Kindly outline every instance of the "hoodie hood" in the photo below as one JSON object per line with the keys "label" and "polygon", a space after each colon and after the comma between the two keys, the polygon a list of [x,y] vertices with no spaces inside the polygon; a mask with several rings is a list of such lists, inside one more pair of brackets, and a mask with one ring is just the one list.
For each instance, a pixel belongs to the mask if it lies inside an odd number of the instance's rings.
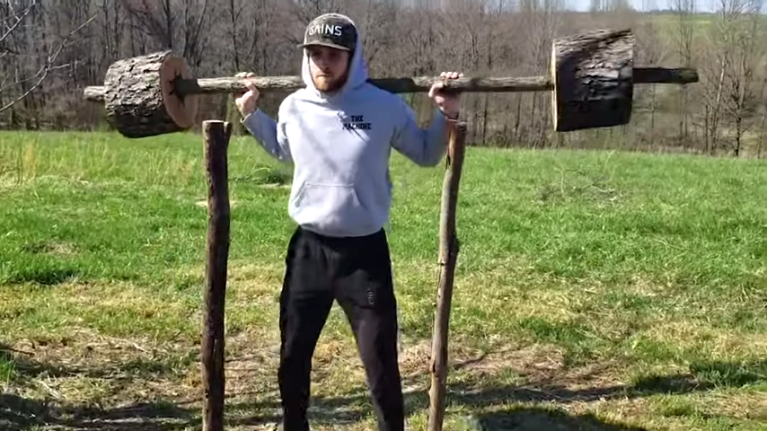
{"label": "hoodie hood", "polygon": [[418,123],[415,113],[404,99],[367,81],[368,73],[362,51],[362,43],[350,20],[341,14],[316,18],[306,29],[302,46],[308,44],[322,44],[350,51],[348,79],[337,94],[323,95],[313,85],[309,72],[309,58],[304,54],[301,76],[306,86],[289,94],[281,101],[276,121],[259,109],[244,119],[244,124],[264,149],[276,159],[291,163],[293,176],[288,206],[289,217],[305,230],[333,237],[361,237],[375,234],[388,224],[393,188],[389,168],[392,151],[395,150],[421,166],[436,166],[445,153],[448,130],[446,117],[435,107],[430,127],[423,129]]}
{"label": "hoodie hood", "polygon": [[353,52],[351,52],[351,58],[346,81],[342,87],[337,91],[331,94],[327,94],[320,91],[314,85],[311,75],[309,62],[309,58],[305,49],[303,49],[301,75],[306,87],[306,92],[323,100],[330,100],[344,97],[351,90],[356,88],[365,83],[368,79],[368,74],[362,51],[362,37],[357,26],[348,16],[336,13],[321,14],[315,21],[324,18],[332,18],[344,20],[353,26],[357,34],[357,40]]}

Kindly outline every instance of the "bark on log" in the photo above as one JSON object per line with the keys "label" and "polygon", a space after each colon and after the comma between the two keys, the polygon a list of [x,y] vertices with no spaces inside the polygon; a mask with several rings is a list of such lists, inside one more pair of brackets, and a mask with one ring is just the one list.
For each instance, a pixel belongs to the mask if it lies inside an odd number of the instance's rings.
{"label": "bark on log", "polygon": [[[492,92],[497,93],[551,91],[554,129],[560,132],[622,125],[630,123],[634,84],[665,83],[685,84],[698,82],[697,70],[689,68],[633,68],[633,54],[634,36],[630,29],[620,30],[599,30],[556,39],[553,44],[550,76],[510,77],[466,77],[446,82],[445,92]],[[166,51],[115,62],[110,66],[103,86],[90,86],[84,89],[84,99],[105,103],[108,121],[125,136],[135,138],[164,134],[188,129],[193,125],[198,105],[197,95],[239,93],[247,90],[243,79],[232,77],[194,79],[184,60]],[[441,79],[435,76],[370,78],[370,84],[393,93],[410,93],[427,92],[433,83]],[[301,76],[266,76],[253,79],[261,92],[290,92],[306,87]]]}
{"label": "bark on log", "polygon": [[[552,85],[546,77],[486,77],[464,78],[455,79],[445,83],[446,91],[453,90],[471,92],[510,92],[543,91],[551,89]],[[243,92],[247,90],[241,79],[221,77],[179,81],[178,90],[179,94],[210,94]],[[428,92],[433,83],[440,81],[439,77],[424,76],[422,77],[394,77],[372,78],[368,80],[372,85],[392,93],[411,93]],[[265,92],[285,92],[298,90],[307,87],[300,76],[283,76],[281,77],[260,77],[252,78],[257,88]]]}
{"label": "bark on log", "polygon": [[[530,92],[551,90],[553,86],[552,82],[546,76],[534,76],[532,77],[489,77],[461,78],[445,82],[445,91],[474,92]],[[183,96],[202,94],[222,94],[239,93],[247,91],[244,80],[236,77],[221,77],[217,78],[182,79],[177,81],[176,92]],[[372,85],[392,93],[419,93],[428,92],[434,82],[440,81],[439,77],[423,76],[421,77],[398,77],[372,78],[368,80]],[[301,76],[268,76],[250,78],[261,93],[286,93],[305,88],[305,84]],[[89,86],[84,89],[84,98],[90,101],[99,102],[103,101],[106,87],[98,86]]]}
{"label": "bark on log", "polygon": [[441,431],[443,426],[445,407],[446,386],[448,357],[448,335],[454,276],[459,246],[456,231],[456,213],[460,180],[465,150],[466,122],[452,123],[448,147],[447,167],[443,184],[442,205],[440,218],[439,251],[440,276],[432,346],[430,402],[428,431]]}
{"label": "bark on log", "polygon": [[217,121],[204,121],[203,125],[204,141],[204,154],[208,188],[208,229],[206,259],[206,283],[204,293],[204,316],[201,347],[202,365],[202,378],[204,391],[203,410],[203,431],[223,431],[225,381],[224,366],[225,334],[224,322],[227,265],[230,237],[230,209],[228,193],[228,174],[227,159],[228,145],[232,130],[232,123]]}
{"label": "bark on log", "polygon": [[554,129],[559,132],[623,125],[630,122],[633,97],[633,56],[634,36],[630,30],[598,30],[578,35],[559,39],[554,42],[552,52],[552,79],[554,83],[552,102]]}
{"label": "bark on log", "polygon": [[[183,58],[173,56],[169,50],[117,61],[111,65],[106,74],[103,94],[108,122],[123,135],[130,138],[140,138],[185,130],[192,126],[197,109],[197,101],[195,97],[181,98],[174,94],[174,78],[192,78]],[[85,94],[94,95],[93,91]]]}
{"label": "bark on log", "polygon": [[[545,76],[530,76],[528,77],[465,77],[445,82],[447,91],[508,93],[513,92],[528,92],[549,91],[555,88],[552,80]],[[179,79],[176,85],[176,93],[183,96],[202,94],[222,94],[239,93],[247,91],[243,80],[235,77],[217,77],[219,78]],[[684,84],[698,82],[698,75],[696,69],[686,68],[670,68],[648,67],[650,68],[634,68],[634,83],[653,83],[660,84],[669,83]],[[370,78],[369,82],[379,88],[394,93],[411,93],[428,92],[432,84],[441,78],[434,76],[421,76],[419,77],[394,77]],[[251,78],[260,92],[290,92],[306,87],[300,76],[266,76]],[[84,89],[84,99],[94,102],[104,102],[105,86],[89,86]]]}

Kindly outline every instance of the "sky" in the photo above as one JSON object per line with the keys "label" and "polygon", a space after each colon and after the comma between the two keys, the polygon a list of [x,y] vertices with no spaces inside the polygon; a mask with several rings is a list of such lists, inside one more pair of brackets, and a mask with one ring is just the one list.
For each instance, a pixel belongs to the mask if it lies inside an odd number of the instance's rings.
{"label": "sky", "polygon": [[[629,0],[629,1],[635,9],[640,11],[654,9],[671,9],[676,2],[673,0]],[[695,0],[695,7],[698,12],[712,12],[717,4],[720,4],[722,0]],[[564,0],[570,7],[580,11],[587,11],[591,2],[588,0]]]}

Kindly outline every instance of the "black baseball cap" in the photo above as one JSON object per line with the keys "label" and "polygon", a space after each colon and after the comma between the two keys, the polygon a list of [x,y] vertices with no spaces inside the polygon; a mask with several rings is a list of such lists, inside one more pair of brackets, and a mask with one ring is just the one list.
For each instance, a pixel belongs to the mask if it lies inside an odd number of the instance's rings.
{"label": "black baseball cap", "polygon": [[324,46],[353,52],[356,45],[358,36],[356,28],[351,20],[343,15],[331,13],[321,15],[310,22],[305,31],[303,43],[298,45],[301,48],[314,45]]}

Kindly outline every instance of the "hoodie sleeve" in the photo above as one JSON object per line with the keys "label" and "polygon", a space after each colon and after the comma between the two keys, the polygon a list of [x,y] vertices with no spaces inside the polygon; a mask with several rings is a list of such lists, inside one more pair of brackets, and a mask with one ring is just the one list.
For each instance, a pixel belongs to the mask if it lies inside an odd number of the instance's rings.
{"label": "hoodie sleeve", "polygon": [[423,129],[417,125],[415,114],[412,108],[402,101],[401,117],[393,138],[392,146],[397,150],[419,166],[426,167],[436,166],[444,155],[447,144],[447,120],[440,110],[435,108],[433,118],[429,128]]}
{"label": "hoodie sleeve", "polygon": [[280,111],[277,122],[259,108],[254,111],[241,121],[246,128],[269,154],[276,159],[282,162],[291,162],[292,158],[288,141],[285,132],[285,125],[283,112],[284,102],[280,107]]}

